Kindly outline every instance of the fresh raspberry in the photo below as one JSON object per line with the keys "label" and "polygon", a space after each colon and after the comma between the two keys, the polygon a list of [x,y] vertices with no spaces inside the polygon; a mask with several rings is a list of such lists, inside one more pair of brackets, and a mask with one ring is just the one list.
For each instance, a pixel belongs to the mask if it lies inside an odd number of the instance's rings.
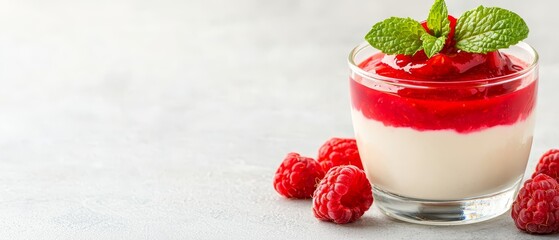
{"label": "fresh raspberry", "polygon": [[345,165],[352,165],[356,166],[361,169],[363,168],[357,147],[356,140],[352,139],[332,138],[322,145],[319,151],[318,157],[318,161],[326,172],[331,168],[336,166]]}
{"label": "fresh raspberry", "polygon": [[541,173],[545,174],[555,179],[555,180],[559,181],[559,149],[552,149],[548,151],[540,158],[540,159],[538,164],[537,164],[535,172],[532,176],[533,177]]}
{"label": "fresh raspberry", "polygon": [[289,153],[279,167],[276,172],[274,179],[274,188],[279,194],[289,198],[311,198],[318,182],[324,177],[325,173],[318,162],[311,158],[303,157],[296,153]]}
{"label": "fresh raspberry", "polygon": [[534,178],[527,180],[518,195],[512,207],[512,217],[517,227],[522,230],[532,234],[545,234],[557,232],[559,229],[559,183],[554,179],[544,174],[537,174]]}
{"label": "fresh raspberry", "polygon": [[355,221],[359,218],[369,209],[373,202],[373,198],[371,186],[365,175],[364,171],[354,166],[347,165],[345,166],[339,166],[331,168],[320,182],[313,196],[313,212],[316,218],[325,221],[331,221],[339,224],[343,224]]}

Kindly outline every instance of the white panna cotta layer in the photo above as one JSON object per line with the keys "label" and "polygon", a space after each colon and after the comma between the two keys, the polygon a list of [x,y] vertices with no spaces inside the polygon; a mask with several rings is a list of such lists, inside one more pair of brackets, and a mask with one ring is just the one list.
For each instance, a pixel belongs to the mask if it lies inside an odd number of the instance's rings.
{"label": "white panna cotta layer", "polygon": [[469,133],[459,133],[453,130],[436,130],[420,131],[406,127],[392,127],[386,126],[381,122],[364,117],[362,113],[352,108],[352,119],[360,156],[367,176],[373,185],[391,193],[406,197],[430,200],[456,200],[477,197],[502,191],[509,188],[522,178],[528,160],[532,142],[535,117],[533,112],[524,120],[520,120],[511,125],[497,126]]}

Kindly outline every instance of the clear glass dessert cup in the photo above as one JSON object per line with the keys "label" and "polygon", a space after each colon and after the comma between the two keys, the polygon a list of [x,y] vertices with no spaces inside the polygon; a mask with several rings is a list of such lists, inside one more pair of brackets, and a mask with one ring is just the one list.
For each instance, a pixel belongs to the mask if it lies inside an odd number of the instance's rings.
{"label": "clear glass dessert cup", "polygon": [[474,223],[494,218],[504,213],[510,208],[522,181],[532,145],[538,77],[538,56],[535,49],[522,42],[501,51],[517,63],[523,65],[523,69],[513,74],[498,77],[460,81],[419,81],[385,77],[363,69],[360,65],[381,53],[365,42],[353,49],[349,56],[352,117],[356,140],[366,174],[373,187],[376,206],[388,216],[408,222],[433,225],[454,225]]}

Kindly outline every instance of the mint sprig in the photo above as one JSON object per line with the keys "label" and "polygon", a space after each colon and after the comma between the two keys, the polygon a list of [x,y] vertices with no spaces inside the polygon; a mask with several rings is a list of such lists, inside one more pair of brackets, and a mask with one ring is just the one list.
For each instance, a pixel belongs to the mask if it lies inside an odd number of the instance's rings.
{"label": "mint sprig", "polygon": [[427,27],[434,35],[432,35],[425,30],[418,21],[408,18],[402,18],[392,17],[385,20],[374,25],[369,33],[364,38],[374,47],[387,54],[397,54],[412,55],[419,51],[424,49],[429,58],[439,52],[443,49],[446,38],[450,31],[450,23],[448,19],[448,11],[444,0],[436,0],[430,11],[428,18]]}
{"label": "mint sprig", "polygon": [[[431,8],[427,20],[427,32],[418,21],[408,18],[391,17],[374,25],[365,38],[372,46],[387,54],[397,54],[412,55],[421,50],[430,58],[445,48],[450,31],[450,24],[447,7],[444,0],[436,0]],[[462,51],[476,53],[486,53],[511,46],[526,38],[529,32],[527,25],[521,17],[510,11],[495,7],[491,8],[481,7],[465,12],[457,21],[454,38],[455,46],[449,46]]]}
{"label": "mint sprig", "polygon": [[428,58],[432,57],[434,55],[442,50],[444,46],[446,39],[447,38],[443,36],[438,38],[429,34],[425,34],[420,38],[423,42],[423,48]]}
{"label": "mint sprig", "polygon": [[515,44],[524,39],[528,36],[529,29],[524,20],[517,14],[507,10],[495,7],[489,8],[479,6],[478,8],[466,12],[458,19],[455,32],[456,48],[467,52],[480,53],[485,53],[508,47]]}
{"label": "mint sprig", "polygon": [[437,37],[447,36],[450,31],[450,22],[448,19],[448,12],[446,4],[444,0],[436,0],[430,10],[427,20],[427,24],[428,28],[432,31],[434,36]]}
{"label": "mint sprig", "polygon": [[422,49],[422,45],[421,36],[426,33],[426,32],[420,23],[410,18],[402,18],[392,17],[374,25],[365,38],[372,46],[387,54],[399,54],[412,55]]}

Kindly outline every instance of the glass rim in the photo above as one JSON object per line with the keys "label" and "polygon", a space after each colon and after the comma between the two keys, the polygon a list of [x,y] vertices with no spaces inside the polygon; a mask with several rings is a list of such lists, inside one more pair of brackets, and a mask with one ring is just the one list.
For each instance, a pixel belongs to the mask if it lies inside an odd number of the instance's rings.
{"label": "glass rim", "polygon": [[538,65],[539,59],[539,55],[535,49],[528,44],[522,41],[512,46],[518,47],[528,52],[533,57],[533,61],[525,68],[520,71],[507,75],[489,78],[476,79],[464,81],[433,81],[415,80],[396,78],[384,76],[366,71],[359,67],[354,60],[357,54],[361,51],[367,48],[370,48],[376,51],[375,54],[381,51],[371,46],[368,42],[363,42],[351,50],[348,59],[348,64],[353,72],[370,81],[379,81],[399,86],[427,88],[434,87],[453,87],[461,85],[470,85],[468,84],[487,86],[505,83],[521,78],[531,73]]}

